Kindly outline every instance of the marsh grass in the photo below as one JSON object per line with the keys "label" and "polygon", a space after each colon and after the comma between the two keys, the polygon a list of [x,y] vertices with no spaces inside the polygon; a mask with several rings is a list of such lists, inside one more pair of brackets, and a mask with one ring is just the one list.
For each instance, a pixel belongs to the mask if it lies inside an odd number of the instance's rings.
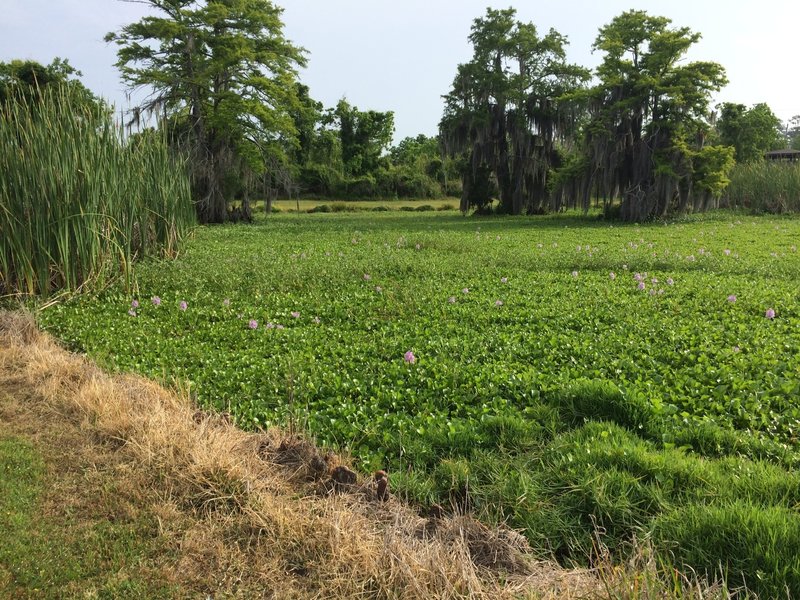
{"label": "marsh grass", "polygon": [[188,181],[181,161],[170,152],[163,136],[156,134],[125,138],[122,126],[115,124],[110,115],[78,101],[65,92],[46,91],[35,106],[12,100],[0,107],[0,173],[0,273],[0,294],[48,295],[59,290],[74,291],[84,287],[100,286],[113,277],[124,276],[130,284],[131,265],[135,259],[146,255],[175,254],[180,240],[194,220]]}
{"label": "marsh grass", "polygon": [[731,173],[729,186],[726,195],[730,207],[760,213],[787,213],[800,211],[800,163],[786,163],[760,162],[758,163],[737,165]]}

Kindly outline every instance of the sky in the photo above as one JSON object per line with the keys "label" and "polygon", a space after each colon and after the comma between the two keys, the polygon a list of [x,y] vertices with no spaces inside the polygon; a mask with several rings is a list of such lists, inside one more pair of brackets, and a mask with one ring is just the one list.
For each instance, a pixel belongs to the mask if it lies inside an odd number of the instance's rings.
{"label": "sky", "polygon": [[[308,66],[300,72],[300,80],[310,87],[312,97],[331,108],[343,97],[360,109],[395,112],[395,141],[421,133],[434,136],[443,108],[442,95],[448,92],[458,65],[471,59],[468,37],[473,19],[485,14],[486,8],[516,8],[518,21],[533,22],[542,34],[553,28],[569,38],[568,60],[590,68],[597,66],[602,56],[590,50],[599,29],[625,10],[636,9],[672,19],[674,26],[686,26],[703,35],[686,60],[711,60],[724,65],[730,82],[712,102],[738,102],[748,106],[765,101],[784,122],[800,112],[800,44],[796,41],[800,20],[800,0],[770,0],[762,4],[748,0],[578,0],[558,2],[463,0],[277,0],[283,8],[284,35],[307,50]],[[0,63],[17,58],[49,63],[55,56],[66,58],[83,73],[82,81],[88,88],[123,108],[130,105],[115,65],[117,49],[103,41],[105,34],[139,18],[148,12],[145,4],[120,0],[0,0]]]}

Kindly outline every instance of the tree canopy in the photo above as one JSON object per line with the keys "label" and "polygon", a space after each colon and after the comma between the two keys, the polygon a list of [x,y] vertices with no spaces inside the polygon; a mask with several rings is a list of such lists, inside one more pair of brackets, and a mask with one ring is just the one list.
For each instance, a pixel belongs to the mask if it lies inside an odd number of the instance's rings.
{"label": "tree canopy", "polygon": [[226,218],[227,206],[233,192],[226,180],[230,174],[251,178],[264,178],[268,185],[277,185],[281,182],[280,172],[287,169],[288,150],[297,144],[297,132],[292,114],[298,103],[295,81],[298,67],[305,64],[304,51],[285,38],[282,31],[281,9],[267,0],[141,0],[157,11],[157,16],[147,16],[105,37],[118,45],[118,64],[124,81],[132,88],[147,88],[153,91],[134,116],[144,112],[155,113],[170,121],[190,152],[193,191],[200,220],[204,222],[223,222]]}
{"label": "tree canopy", "polygon": [[720,89],[726,82],[724,70],[719,64],[711,62],[682,62],[687,50],[700,39],[700,35],[685,27],[673,28],[668,18],[650,16],[646,12],[633,10],[621,14],[601,29],[593,47],[605,54],[597,71],[598,83],[588,96],[591,120],[586,131],[588,165],[586,197],[596,177],[607,195],[621,195],[621,216],[624,220],[637,221],[663,216],[672,209],[685,210],[691,198],[692,184],[695,178],[693,163],[695,152],[702,148],[708,128],[707,119],[710,94]]}
{"label": "tree canopy", "polygon": [[716,126],[721,144],[734,147],[736,161],[742,163],[752,162],[762,160],[766,151],[783,148],[786,142],[781,130],[783,124],[774,114],[768,105],[764,103],[757,104],[749,109],[744,104],[724,103],[720,106],[720,111]]}
{"label": "tree canopy", "polygon": [[463,188],[461,209],[465,210],[472,205],[480,208],[489,202],[492,191],[491,178],[497,183],[502,211],[514,214],[540,211],[545,200],[549,169],[557,163],[557,142],[568,134],[576,123],[573,106],[565,97],[589,78],[588,70],[566,62],[566,37],[552,29],[542,37],[533,23],[523,23],[516,20],[516,11],[512,8],[504,10],[487,9],[486,16],[474,20],[469,38],[473,46],[473,59],[459,66],[451,90],[445,97],[445,111],[439,126],[445,147],[450,156],[463,156],[462,178]]}

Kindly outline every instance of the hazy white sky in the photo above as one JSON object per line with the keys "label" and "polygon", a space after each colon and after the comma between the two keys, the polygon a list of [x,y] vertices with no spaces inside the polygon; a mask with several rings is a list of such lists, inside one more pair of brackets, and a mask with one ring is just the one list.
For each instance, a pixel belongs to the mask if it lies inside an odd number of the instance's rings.
{"label": "hazy white sky", "polygon": [[[469,60],[471,52],[467,39],[473,18],[483,15],[487,6],[497,8],[516,7],[519,20],[534,22],[542,33],[553,27],[569,38],[569,60],[594,68],[601,58],[590,50],[599,28],[621,12],[634,8],[671,18],[675,26],[687,26],[703,35],[689,59],[718,61],[726,68],[730,83],[714,100],[747,103],[766,102],[783,121],[800,113],[800,0],[770,0],[762,3],[749,0],[579,0],[558,2],[459,0],[277,0],[284,9],[285,35],[309,51],[309,65],[300,75],[316,99],[331,107],[343,96],[361,109],[394,110],[397,140],[420,133],[434,135],[442,112],[441,94],[447,93],[458,63]],[[0,61],[28,57],[48,64],[55,56],[65,57],[84,74],[83,81],[89,88],[119,105],[127,103],[115,66],[115,48],[102,42],[105,34],[146,14],[144,5],[113,0],[0,0]]]}

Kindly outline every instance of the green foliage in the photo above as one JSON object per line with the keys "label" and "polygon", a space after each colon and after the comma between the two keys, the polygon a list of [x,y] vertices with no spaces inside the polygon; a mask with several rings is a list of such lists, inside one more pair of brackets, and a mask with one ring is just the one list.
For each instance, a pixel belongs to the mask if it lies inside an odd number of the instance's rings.
{"label": "green foliage", "polygon": [[47,91],[72,96],[75,102],[86,107],[95,107],[99,115],[108,111],[108,107],[80,82],[81,73],[69,64],[66,59],[56,58],[47,66],[31,60],[13,60],[8,63],[0,63],[0,104],[16,101],[32,106],[40,102]]}
{"label": "green foliage", "polygon": [[13,101],[0,107],[0,167],[0,231],[0,295],[14,293],[47,295],[55,290],[74,290],[101,287],[108,279],[122,275],[129,279],[132,262],[137,257],[176,253],[180,241],[194,221],[188,181],[182,161],[169,150],[163,136],[157,134],[127,141],[120,126],[113,124],[109,113],[98,113],[96,106],[69,92],[56,88],[43,91],[35,106]]}
{"label": "green foliage", "polygon": [[533,23],[517,22],[515,9],[495,10],[488,8],[485,17],[474,19],[469,39],[473,47],[472,61],[459,65],[450,93],[445,96],[445,109],[440,128],[443,145],[450,157],[462,159],[462,212],[473,206],[482,213],[492,201],[489,175],[497,182],[501,213],[541,212],[546,204],[549,171],[555,160],[555,141],[573,131],[576,122],[574,107],[566,98],[590,78],[587,70],[566,62],[566,38],[553,29],[541,37]]}
{"label": "green foliage", "polygon": [[[320,442],[348,449],[362,470],[388,467],[394,492],[420,502],[471,509],[488,520],[521,528],[538,551],[571,562],[586,561],[598,539],[622,559],[635,538],[651,534],[660,560],[668,562],[675,540],[700,554],[676,554],[676,563],[715,573],[719,557],[730,551],[730,581],[755,580],[760,568],[767,597],[785,574],[780,564],[793,565],[789,511],[800,502],[798,433],[800,385],[796,356],[800,344],[797,246],[800,224],[794,219],[721,213],[644,226],[611,226],[592,218],[558,217],[465,219],[455,213],[282,214],[250,229],[201,228],[178,262],[154,261],[138,269],[137,317],[127,315],[132,296],[114,289],[91,301],[82,297],[39,313],[42,323],[65,341],[112,366],[167,380],[182,379],[201,405],[227,410],[246,428],[303,422]],[[713,511],[718,533],[711,553],[692,515]],[[737,502],[766,516],[737,515]],[[416,356],[413,364],[403,360],[409,349]]]}
{"label": "green foliage", "polygon": [[677,568],[690,567],[701,575],[713,576],[721,571],[726,577],[729,588],[745,587],[763,598],[776,598],[793,597],[800,589],[800,519],[795,510],[784,507],[765,507],[742,501],[734,501],[722,506],[691,505],[658,518],[654,522],[652,534],[655,542],[669,552],[670,560]]}
{"label": "green foliage", "polygon": [[344,171],[348,175],[358,177],[367,177],[372,175],[377,169],[381,162],[381,155],[391,142],[394,131],[394,112],[361,111],[356,107],[349,104],[346,100],[341,99],[332,113],[338,122]]}
{"label": "green foliage", "polygon": [[774,114],[768,105],[763,103],[757,104],[749,109],[742,104],[722,103],[716,126],[721,144],[735,147],[735,158],[737,163],[749,163],[762,161],[766,151],[784,148],[785,142],[781,131],[782,123]]}
{"label": "green foliage", "polygon": [[[596,177],[603,183],[605,196],[613,196],[616,190],[622,197],[620,213],[623,220],[637,222],[664,217],[671,211],[686,212],[690,206],[693,140],[701,138],[708,127],[705,122],[711,93],[720,89],[727,82],[722,66],[709,62],[681,63],[686,53],[701,37],[685,27],[672,28],[670,19],[648,15],[645,11],[631,10],[620,15],[600,29],[594,48],[605,53],[597,72],[600,82],[589,94],[591,122],[586,129],[590,171],[587,190]],[[704,204],[695,202],[694,207],[702,210]],[[672,204],[676,195],[680,197],[676,207]]]}
{"label": "green foliage", "polygon": [[[306,90],[295,83],[296,68],[305,64],[303,52],[284,37],[280,17],[282,10],[267,0],[208,0],[201,2],[143,0],[155,13],[106,36],[106,40],[118,44],[118,65],[124,81],[132,88],[147,87],[155,90],[140,110],[169,116],[172,129],[180,132],[180,142],[190,150],[193,191],[200,221],[214,223],[226,220],[228,202],[232,199],[223,181],[227,173],[234,172],[245,178],[260,179],[267,175],[267,187],[272,190],[287,188],[290,175],[287,164],[288,154],[297,142],[297,124],[308,135],[307,122],[314,119]],[[308,152],[307,139],[299,150]]]}
{"label": "green foliage", "polygon": [[727,204],[731,207],[743,209],[757,213],[800,213],[800,163],[777,164],[762,161],[755,163],[736,165],[732,170],[730,176],[731,182],[725,194]]}

